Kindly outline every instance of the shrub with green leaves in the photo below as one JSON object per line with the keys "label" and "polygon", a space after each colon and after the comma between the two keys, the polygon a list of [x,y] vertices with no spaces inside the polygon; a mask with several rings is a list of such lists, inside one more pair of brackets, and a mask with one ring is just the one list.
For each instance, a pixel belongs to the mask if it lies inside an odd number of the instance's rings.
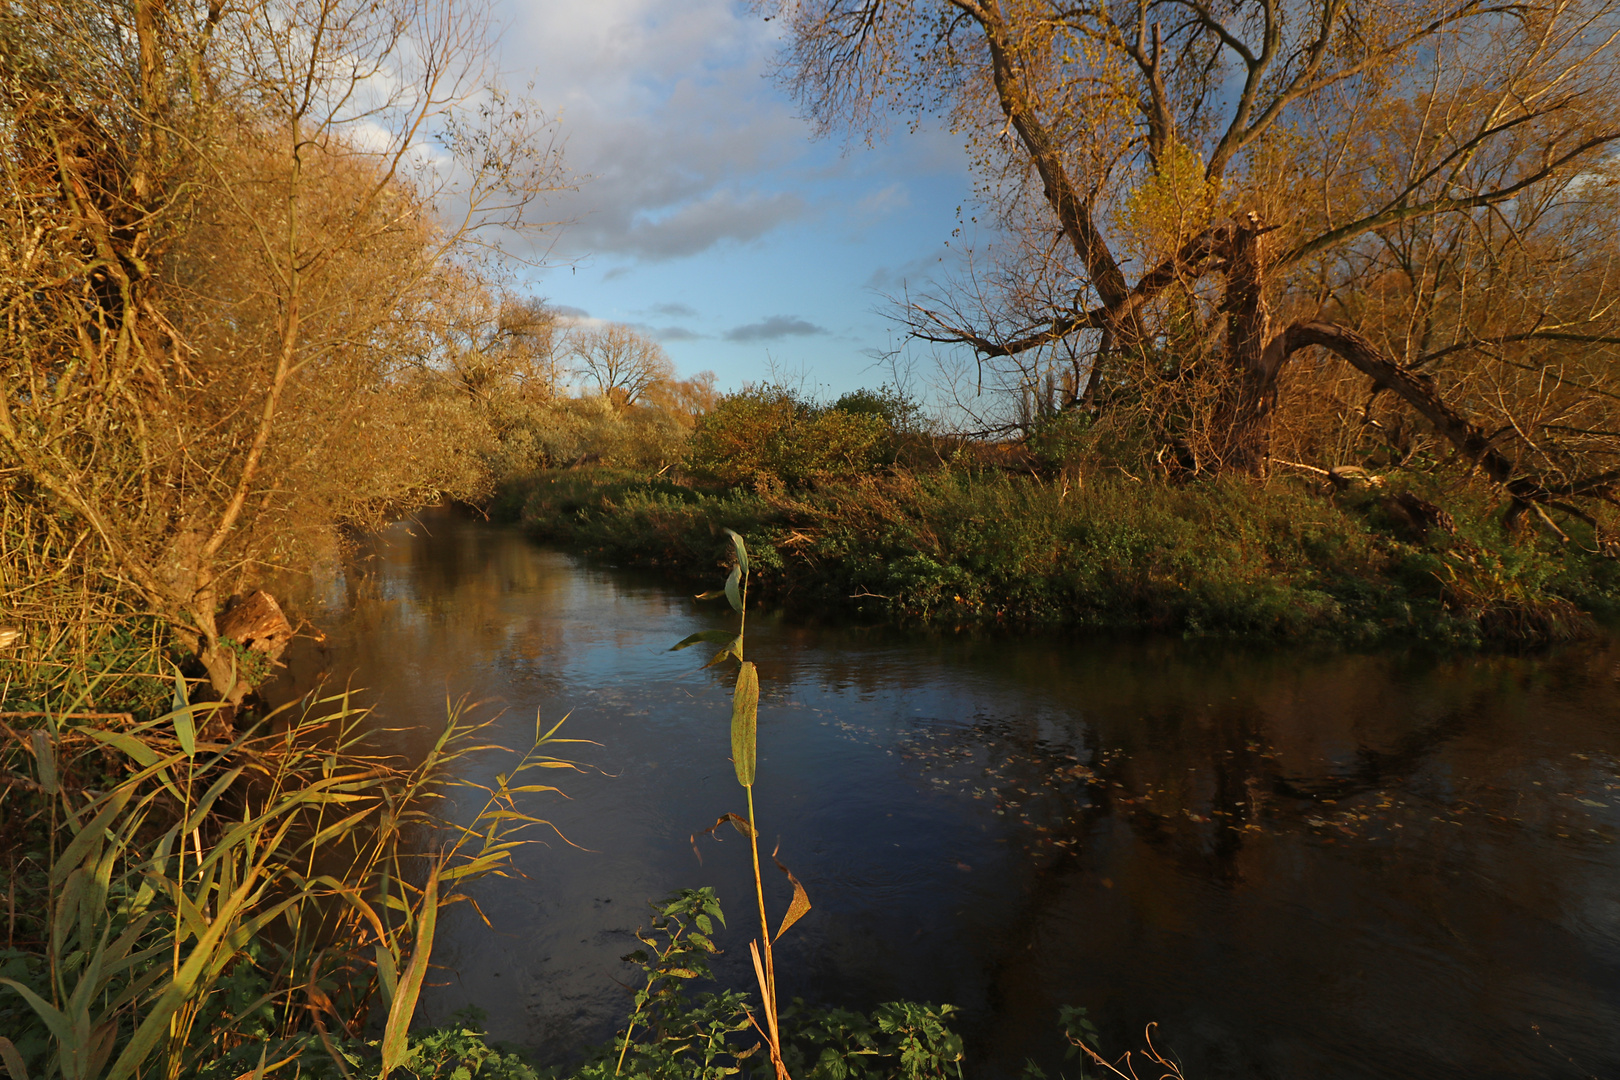
{"label": "shrub with green leaves", "polygon": [[[751,995],[731,990],[691,992],[694,985],[713,978],[707,959],[718,951],[710,936],[725,919],[712,888],[682,890],[651,904],[654,914],[650,931],[637,931],[643,947],[623,958],[643,972],[627,1026],[611,1043],[595,1050],[583,1066],[548,1071],[547,1080],[716,1080],[748,1071],[750,1075],[771,1075],[772,1066],[756,1021],[760,1009]],[[964,1044],[948,1024],[956,1008],[908,1002],[881,1003],[870,1015],[844,1009],[813,1009],[797,998],[781,1015],[784,1064],[794,1080],[960,1080]]]}
{"label": "shrub with green leaves", "polygon": [[828,408],[804,400],[792,391],[778,386],[753,387],[721,398],[712,410],[699,419],[688,446],[686,465],[696,475],[724,485],[751,487],[759,492],[798,487],[866,474],[882,465],[892,428],[880,411],[850,411],[836,406]]}

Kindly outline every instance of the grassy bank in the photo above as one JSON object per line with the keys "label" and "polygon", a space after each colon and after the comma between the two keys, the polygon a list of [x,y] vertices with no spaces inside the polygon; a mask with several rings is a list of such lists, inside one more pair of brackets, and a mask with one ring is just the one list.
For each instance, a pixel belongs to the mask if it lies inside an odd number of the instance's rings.
{"label": "grassy bank", "polygon": [[[756,553],[756,597],[791,610],[950,627],[983,626],[1145,629],[1186,634],[1320,639],[1365,644],[1418,638],[1451,646],[1520,646],[1584,636],[1616,611],[1620,564],[1590,552],[1595,538],[1572,533],[1568,544],[1536,531],[1505,532],[1497,498],[1481,484],[1441,482],[1427,474],[1389,475],[1378,485],[1343,491],[1310,479],[1223,477],[1189,483],[1140,482],[1115,472],[1081,478],[986,470],[901,471],[776,492],[691,485],[619,469],[541,471],[506,485],[495,511],[545,541],[618,564],[658,568],[695,581],[708,579],[727,551],[721,527],[736,528]],[[1454,528],[1416,524],[1393,500],[1407,492],[1446,511]]]}

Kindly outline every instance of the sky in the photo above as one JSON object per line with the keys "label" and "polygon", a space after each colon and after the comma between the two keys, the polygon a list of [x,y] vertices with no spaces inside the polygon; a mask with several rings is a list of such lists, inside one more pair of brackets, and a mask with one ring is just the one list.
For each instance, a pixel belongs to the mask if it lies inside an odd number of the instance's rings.
{"label": "sky", "polygon": [[904,343],[886,298],[923,284],[955,257],[949,242],[972,189],[962,141],[934,125],[910,134],[903,123],[874,146],[839,133],[819,139],[772,73],[779,50],[778,24],[730,0],[496,0],[497,60],[507,87],[524,89],[557,120],[577,189],[551,200],[542,213],[567,223],[553,235],[549,269],[527,273],[526,288],[576,320],[628,323],[661,342],[683,377],[711,369],[723,391],[776,378],[824,398],[890,381],[890,371],[874,357]]}

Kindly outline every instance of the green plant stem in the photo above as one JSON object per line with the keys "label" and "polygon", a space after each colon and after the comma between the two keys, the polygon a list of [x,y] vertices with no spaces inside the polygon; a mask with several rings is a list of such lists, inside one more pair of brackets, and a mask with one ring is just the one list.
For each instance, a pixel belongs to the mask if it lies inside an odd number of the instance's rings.
{"label": "green plant stem", "polygon": [[748,812],[754,876],[760,921],[764,972],[764,984],[761,988],[769,1034],[772,1063],[778,1080],[788,1080],[788,1075],[783,1061],[777,1005],[772,941],[764,901],[752,786],[746,789],[748,801]]}

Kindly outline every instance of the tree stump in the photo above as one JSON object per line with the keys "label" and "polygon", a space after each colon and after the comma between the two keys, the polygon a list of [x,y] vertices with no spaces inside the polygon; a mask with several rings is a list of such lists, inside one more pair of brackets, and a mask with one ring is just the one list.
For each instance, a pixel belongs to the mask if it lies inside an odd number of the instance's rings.
{"label": "tree stump", "polygon": [[242,598],[227,608],[217,621],[217,631],[222,638],[230,638],[245,650],[263,653],[272,661],[277,660],[284,651],[293,636],[293,628],[272,595],[261,589]]}

